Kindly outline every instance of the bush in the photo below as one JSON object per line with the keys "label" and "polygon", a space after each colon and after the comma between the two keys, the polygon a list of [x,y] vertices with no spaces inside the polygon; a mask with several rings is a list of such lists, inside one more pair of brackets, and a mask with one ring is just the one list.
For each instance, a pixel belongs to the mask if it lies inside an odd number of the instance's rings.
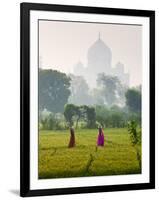
{"label": "bush", "polygon": [[110,108],[108,108],[105,106],[96,106],[96,119],[97,123],[103,127],[111,127],[115,128],[115,127],[119,128],[122,127],[126,127],[127,125],[127,115],[123,108],[119,108],[118,106],[114,106]]}
{"label": "bush", "polygon": [[137,121],[136,123],[133,119],[132,121],[128,122],[128,132],[130,135],[131,142],[134,147],[136,151],[136,157],[138,161],[140,167],[141,169],[141,152],[140,150],[139,152],[138,145],[141,145],[141,130],[140,128],[138,129]]}
{"label": "bush", "polygon": [[137,113],[131,112],[128,114],[128,121],[135,121],[141,128],[141,113]]}
{"label": "bush", "polygon": [[97,105],[95,108],[96,114],[96,118],[97,124],[98,124],[103,127],[108,127],[110,123],[110,113],[108,109],[107,110],[106,106]]}
{"label": "bush", "polygon": [[45,130],[60,130],[65,129],[65,124],[63,115],[59,113],[53,114],[55,113],[50,113],[47,115],[43,115],[45,116],[41,115],[41,117],[38,119],[40,120],[39,123],[39,128]]}

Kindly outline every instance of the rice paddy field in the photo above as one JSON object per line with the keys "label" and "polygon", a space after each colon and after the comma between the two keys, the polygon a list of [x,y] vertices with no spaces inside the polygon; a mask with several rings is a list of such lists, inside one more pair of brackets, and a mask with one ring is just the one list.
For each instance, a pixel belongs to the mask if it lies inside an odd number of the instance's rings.
{"label": "rice paddy field", "polygon": [[[115,128],[104,130],[105,139],[105,143],[104,147],[96,147],[96,145],[98,130],[96,129],[80,129],[75,130],[76,147],[72,148],[68,148],[68,146],[70,135],[69,130],[57,131],[39,131],[39,168],[38,170],[40,179],[54,178],[77,177],[110,175],[133,174],[137,174],[141,173],[141,168],[137,159],[136,153],[136,149],[132,146],[129,135],[126,128]],[[141,154],[141,146],[138,146],[139,151]]]}

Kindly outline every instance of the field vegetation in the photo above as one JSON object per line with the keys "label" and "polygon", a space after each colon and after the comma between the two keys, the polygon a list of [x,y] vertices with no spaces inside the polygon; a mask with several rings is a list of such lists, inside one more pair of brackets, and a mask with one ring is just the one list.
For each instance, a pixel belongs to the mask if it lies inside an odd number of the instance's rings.
{"label": "field vegetation", "polygon": [[[132,174],[136,174],[141,173],[141,167],[136,156],[136,151],[131,142],[130,137],[126,128],[110,128],[104,130],[105,138],[105,147],[96,147],[97,134],[98,130],[96,129],[78,129],[75,131],[76,139],[76,148],[68,148],[69,137],[69,130],[49,131],[40,131],[39,136],[39,178],[58,178],[69,177],[92,176],[111,175]],[[138,143],[137,147],[141,156],[141,145]]]}

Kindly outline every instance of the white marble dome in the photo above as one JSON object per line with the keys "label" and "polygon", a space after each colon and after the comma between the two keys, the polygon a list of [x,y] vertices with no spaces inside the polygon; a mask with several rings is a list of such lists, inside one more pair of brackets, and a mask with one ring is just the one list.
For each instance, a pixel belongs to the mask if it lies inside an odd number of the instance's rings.
{"label": "white marble dome", "polygon": [[111,50],[100,38],[99,36],[99,38],[88,50],[87,59],[88,57],[88,67],[92,67],[91,66],[95,68],[97,67],[99,71],[105,71],[109,69],[110,67],[111,69],[112,54]]}

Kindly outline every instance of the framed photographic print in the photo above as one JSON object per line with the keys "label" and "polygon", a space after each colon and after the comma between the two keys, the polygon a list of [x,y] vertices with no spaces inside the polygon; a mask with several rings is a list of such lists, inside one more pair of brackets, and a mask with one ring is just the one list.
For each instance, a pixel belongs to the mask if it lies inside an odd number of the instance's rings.
{"label": "framed photographic print", "polygon": [[21,169],[20,192],[21,196],[52,195],[129,190],[148,189],[155,188],[155,11],[140,10],[62,5],[57,5],[22,3],[21,8]]}

